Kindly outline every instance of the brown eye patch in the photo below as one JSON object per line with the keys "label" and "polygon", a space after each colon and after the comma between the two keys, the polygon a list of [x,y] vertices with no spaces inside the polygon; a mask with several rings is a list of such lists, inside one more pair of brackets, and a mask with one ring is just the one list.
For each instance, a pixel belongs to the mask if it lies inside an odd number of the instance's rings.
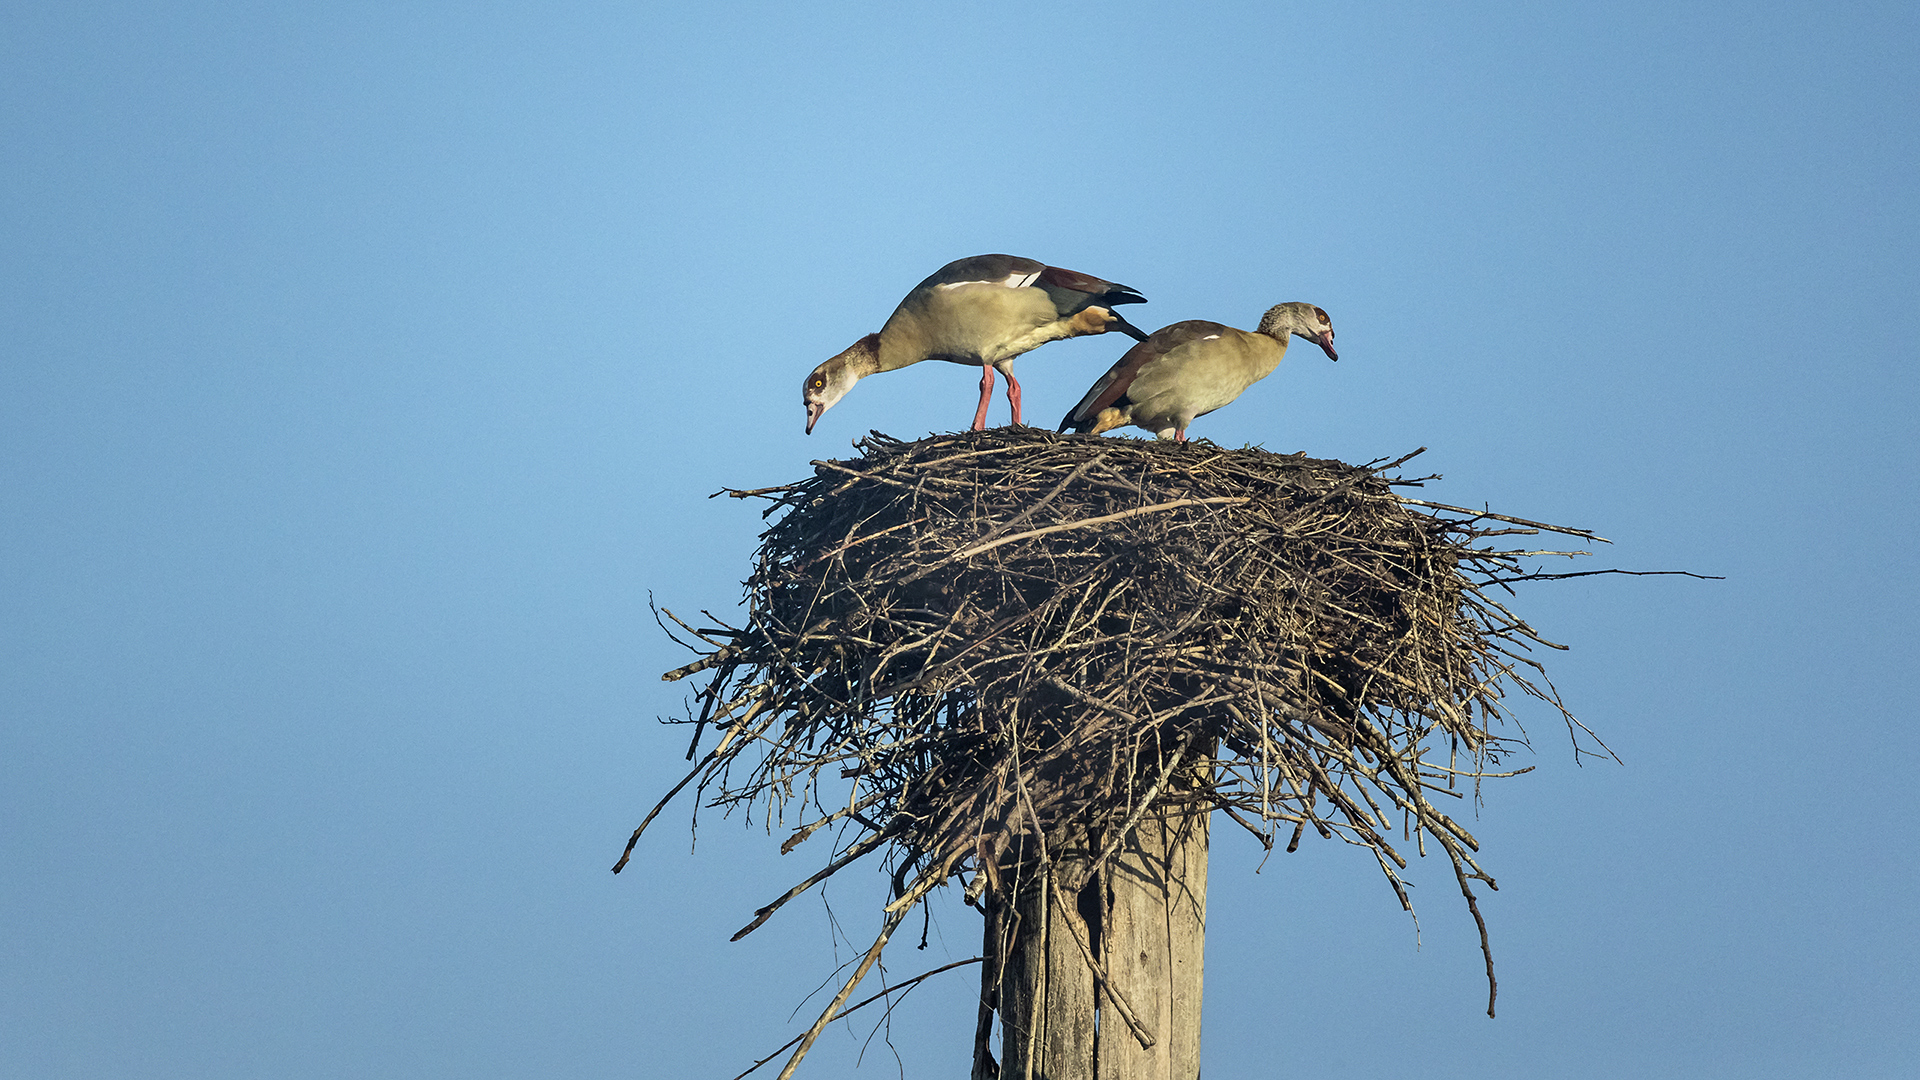
{"label": "brown eye patch", "polygon": [[1330,325],[1330,318],[1324,310],[1316,306],[1314,309],[1316,313],[1319,322]]}

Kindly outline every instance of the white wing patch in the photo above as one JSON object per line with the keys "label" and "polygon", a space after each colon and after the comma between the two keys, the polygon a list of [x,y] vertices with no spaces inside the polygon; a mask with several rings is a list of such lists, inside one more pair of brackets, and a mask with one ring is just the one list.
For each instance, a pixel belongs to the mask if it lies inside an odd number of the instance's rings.
{"label": "white wing patch", "polygon": [[1212,335],[1208,335],[1199,340],[1214,340],[1218,339],[1222,336],[1218,334],[1214,334]]}
{"label": "white wing patch", "polygon": [[1019,288],[1031,285],[1040,275],[1040,270],[1029,273],[1016,272],[1001,280],[990,280],[942,283],[933,287],[937,290],[965,288],[965,287],[986,285],[991,286],[1003,286],[1009,288]]}

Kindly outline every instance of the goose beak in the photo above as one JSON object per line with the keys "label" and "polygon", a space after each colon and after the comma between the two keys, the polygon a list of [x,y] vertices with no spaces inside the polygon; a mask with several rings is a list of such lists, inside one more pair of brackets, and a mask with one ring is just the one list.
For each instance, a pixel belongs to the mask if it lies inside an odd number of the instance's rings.
{"label": "goose beak", "polygon": [[816,423],[825,410],[825,406],[817,402],[807,401],[805,405],[807,413],[807,418],[805,428],[805,433],[810,435]]}
{"label": "goose beak", "polygon": [[1337,362],[1339,358],[1333,343],[1334,335],[1330,329],[1323,331],[1312,339],[1315,343],[1319,345],[1331,360]]}

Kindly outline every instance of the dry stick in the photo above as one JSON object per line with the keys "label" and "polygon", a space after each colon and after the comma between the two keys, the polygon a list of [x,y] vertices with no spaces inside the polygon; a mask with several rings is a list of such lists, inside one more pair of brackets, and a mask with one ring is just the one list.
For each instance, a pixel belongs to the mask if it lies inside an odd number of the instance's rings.
{"label": "dry stick", "polygon": [[756,496],[764,496],[774,492],[788,491],[800,486],[796,484],[787,484],[755,489],[745,490],[724,488],[709,495],[709,499],[716,498],[724,494],[736,499],[740,499]]}
{"label": "dry stick", "polygon": [[1098,875],[1109,859],[1131,834],[1183,757],[1187,749],[1200,733],[1197,727],[1188,733],[1161,771],[1154,783],[1138,802],[1135,809],[1092,866],[1090,873]]}
{"label": "dry stick", "polygon": [[1048,505],[1066,488],[1092,468],[1104,461],[1107,455],[1102,453],[1080,464],[1042,497],[1030,505],[1018,515],[1005,523],[992,529],[982,540],[990,540],[1031,519],[1036,512]]}
{"label": "dry stick", "polygon": [[1428,826],[1437,821],[1460,842],[1473,851],[1479,851],[1479,843],[1475,837],[1447,815],[1440,812],[1421,793],[1424,785],[1419,782],[1416,774],[1410,775],[1403,760],[1396,756],[1384,756],[1382,764],[1406,793],[1406,799],[1411,805],[1417,818]]}
{"label": "dry stick", "polygon": [[1395,468],[1409,460],[1425,452],[1428,448],[1423,446],[1392,461],[1385,464],[1363,466],[1376,474]]}
{"label": "dry stick", "polygon": [[[892,994],[903,991],[933,976],[955,968],[984,961],[982,956],[950,963],[895,984],[846,1009],[839,1014],[839,1019],[844,1019],[860,1009]],[[731,1080],[741,1080],[769,1062],[780,1053],[799,1042],[804,1036],[797,1036]]]}
{"label": "dry stick", "polygon": [[852,469],[832,461],[815,460],[809,463],[815,466],[827,468],[864,480],[870,480],[898,487],[904,490],[913,490],[911,486],[890,478]]}
{"label": "dry stick", "polygon": [[710,752],[698,764],[657,803],[633,832],[616,864],[611,869],[614,874],[620,873],[629,860],[632,852],[641,836],[650,823],[679,792],[714,761],[719,755],[723,745]]}
{"label": "dry stick", "polygon": [[897,912],[890,911],[887,915],[880,933],[865,955],[856,971],[800,1041],[800,1045],[781,1072],[776,1080],[789,1080],[814,1042],[874,964],[893,932],[908,913],[904,909]]}
{"label": "dry stick", "polygon": [[941,868],[923,875],[910,890],[886,906],[884,910],[890,914],[897,913],[904,913],[935,887],[942,883],[949,876],[953,863],[966,852],[958,851],[951,855]]}
{"label": "dry stick", "polygon": [[792,888],[771,903],[756,910],[754,919],[731,937],[729,941],[738,941],[766,922],[779,908],[814,885],[871,851],[890,838],[890,834],[875,833],[855,842],[843,855]]}
{"label": "dry stick", "polygon": [[872,805],[887,798],[891,792],[877,791],[845,810],[838,810],[800,828],[781,844],[780,851],[783,856],[808,839],[818,830],[842,818],[852,816]]}
{"label": "dry stick", "polygon": [[707,644],[717,649],[724,648],[726,644],[711,640],[703,631],[693,627],[673,613],[670,608],[661,606],[658,610],[664,613],[676,623],[689,633],[699,638]]}
{"label": "dry stick", "polygon": [[1133,714],[1087,694],[1056,676],[1046,680],[1046,684],[1067,694],[1082,703],[1100,710],[1134,725],[1144,726],[1146,722]]}
{"label": "dry stick", "polygon": [[1556,526],[1540,522],[1454,506],[1404,497],[1396,495],[1397,501],[1405,504],[1471,515],[1470,520],[1489,519],[1590,539],[1605,543],[1613,543],[1589,530]]}
{"label": "dry stick", "polygon": [[713,750],[657,803],[634,831],[626,845],[622,855],[612,868],[613,873],[618,874],[628,862],[632,852],[642,834],[651,822],[682,789],[726,751],[735,738],[766,704],[769,698],[763,696],[730,728],[727,734]]}
{"label": "dry stick", "polygon": [[928,518],[924,516],[854,539],[850,536],[841,546],[818,556],[804,564],[800,568],[844,554],[852,548],[901,529],[924,523]]}
{"label": "dry stick", "polygon": [[[1270,726],[1263,722],[1259,726],[1261,745],[1261,757],[1259,763],[1261,792],[1259,797],[1263,824],[1272,819],[1273,809],[1271,782],[1272,739]],[[1263,681],[1256,677],[1253,681],[1256,707],[1263,718],[1271,713],[1265,699]],[[1261,837],[1268,853],[1272,848],[1272,837],[1268,835]],[[1228,704],[1227,709],[1236,715],[1238,711]]]}
{"label": "dry stick", "polygon": [[673,682],[723,663],[740,650],[734,645],[720,646],[716,651],[693,662],[662,674],[662,681]]}
{"label": "dry stick", "polygon": [[[1269,829],[1258,827],[1243,817],[1230,805],[1222,804],[1220,808],[1234,821],[1251,834],[1261,843],[1265,851],[1271,852],[1274,846],[1273,838]],[[1279,820],[1300,820],[1294,817],[1276,812],[1272,812],[1272,818]]]}
{"label": "dry stick", "polygon": [[1478,907],[1476,898],[1469,885],[1467,877],[1458,857],[1450,848],[1449,853],[1453,860],[1456,877],[1471,913],[1478,927],[1489,986],[1488,1013],[1489,1018],[1494,1018],[1497,995],[1497,986],[1486,923]]}
{"label": "dry stick", "polygon": [[961,550],[942,562],[968,558],[1003,545],[1025,539],[1117,521],[1141,515],[1193,505],[1236,505],[1252,501],[1251,497],[1223,497],[1185,498],[1045,527],[1008,536]]}
{"label": "dry stick", "polygon": [[[1509,577],[1490,579],[1490,583],[1502,585],[1515,582],[1543,580],[1560,580],[1580,577],[1613,574],[1628,576],[1686,576],[1703,580],[1726,580],[1724,575],[1705,575],[1684,571],[1634,571],[1618,569],[1601,570],[1567,573],[1543,574],[1538,573]],[[1576,554],[1583,555],[1591,553],[1535,552],[1526,552],[1518,554]]]}
{"label": "dry stick", "polygon": [[960,453],[941,458],[922,461],[914,463],[916,467],[924,470],[940,465],[969,458],[1003,453],[1010,448],[1002,447],[997,447],[986,450],[979,450]]}

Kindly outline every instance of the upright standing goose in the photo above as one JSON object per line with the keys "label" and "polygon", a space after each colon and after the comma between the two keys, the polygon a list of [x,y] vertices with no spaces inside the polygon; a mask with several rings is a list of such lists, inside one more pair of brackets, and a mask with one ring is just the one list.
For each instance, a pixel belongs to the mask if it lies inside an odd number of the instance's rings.
{"label": "upright standing goose", "polygon": [[822,414],[845,395],[861,377],[933,359],[982,367],[981,394],[972,429],[983,431],[996,369],[1006,376],[1013,423],[1021,423],[1021,394],[1011,367],[1014,358],[1049,341],[1118,329],[1144,342],[1147,336],[1111,309],[1120,304],[1146,302],[1134,289],[1020,257],[991,253],[951,262],[919,284],[902,300],[880,332],[866,335],[847,349],[817,366],[806,379],[803,392],[809,435]]}
{"label": "upright standing goose", "polygon": [[1188,320],[1162,328],[1132,348],[1100,378],[1061,423],[1059,430],[1096,434],[1130,424],[1154,433],[1159,440],[1186,441],[1186,429],[1193,419],[1222,407],[1272,372],[1285,356],[1291,334],[1317,343],[1335,362],[1334,334],[1328,314],[1316,305],[1295,302],[1277,305],[1266,312],[1255,334],[1210,321]]}

